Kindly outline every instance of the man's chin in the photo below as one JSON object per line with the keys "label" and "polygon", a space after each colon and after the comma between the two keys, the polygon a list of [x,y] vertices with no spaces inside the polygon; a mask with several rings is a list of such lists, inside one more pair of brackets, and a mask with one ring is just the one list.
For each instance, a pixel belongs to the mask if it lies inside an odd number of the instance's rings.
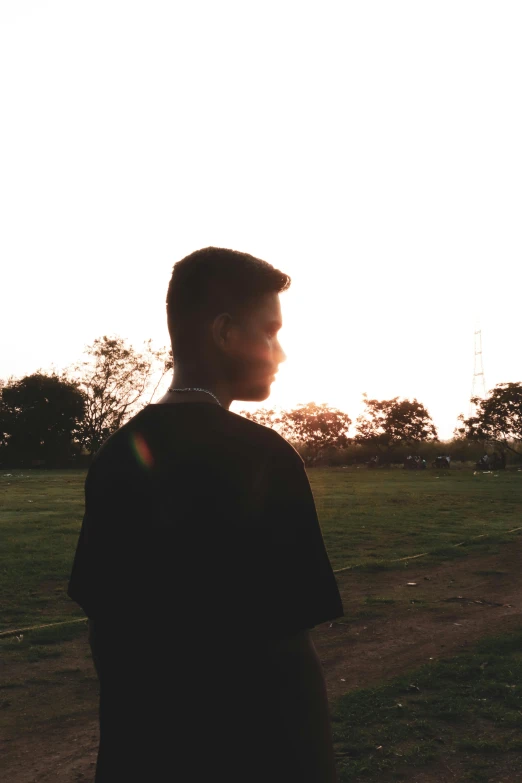
{"label": "man's chin", "polygon": [[270,396],[271,390],[271,385],[268,383],[253,389],[243,390],[238,393],[241,395],[234,398],[241,401],[257,402],[261,402],[265,400]]}

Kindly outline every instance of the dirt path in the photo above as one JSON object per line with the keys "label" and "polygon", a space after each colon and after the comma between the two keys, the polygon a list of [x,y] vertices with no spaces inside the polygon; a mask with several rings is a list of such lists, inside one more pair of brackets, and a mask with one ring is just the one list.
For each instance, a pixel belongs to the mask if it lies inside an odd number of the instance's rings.
{"label": "dirt path", "polygon": [[[522,625],[522,576],[521,569],[522,541],[516,541],[498,555],[461,558],[430,567],[416,560],[400,571],[373,573],[351,572],[339,581],[345,612],[342,622],[316,629],[314,640],[323,664],[330,698],[334,699],[346,692],[391,678],[399,673],[423,665],[427,660],[450,656],[485,636],[503,633]],[[381,603],[378,598],[396,601],[392,604]],[[366,608],[369,616],[364,616]]]}
{"label": "dirt path", "polygon": [[[522,573],[520,568],[522,543],[518,540],[497,555],[456,559],[433,567],[416,560],[400,570],[374,573],[344,572],[338,579],[345,610],[345,619],[318,627],[313,632],[314,641],[323,665],[330,700],[359,687],[382,681],[434,659],[453,655],[482,637],[506,632],[522,625]],[[40,727],[29,735],[16,737],[4,745],[3,777],[11,783],[89,783],[93,780],[98,738],[96,718],[91,712],[54,726]],[[455,782],[460,779],[459,771],[439,766],[431,771],[413,772],[409,783]],[[498,781],[521,781],[512,771],[499,771]],[[79,656],[73,642],[70,657]],[[85,647],[79,649],[85,662]],[[41,671],[51,663],[41,662]]]}

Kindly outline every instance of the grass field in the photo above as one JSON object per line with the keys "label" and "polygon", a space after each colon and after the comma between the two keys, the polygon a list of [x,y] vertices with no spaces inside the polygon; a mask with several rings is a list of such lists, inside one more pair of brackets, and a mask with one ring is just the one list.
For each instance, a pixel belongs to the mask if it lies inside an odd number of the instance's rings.
{"label": "grass field", "polygon": [[[522,706],[522,634],[518,633],[484,642],[448,660],[435,660],[417,670],[375,686],[346,693],[331,706],[340,782],[362,780],[418,780],[406,770],[432,770],[435,776],[450,763],[452,779],[475,781],[517,780],[512,773],[521,750]],[[377,572],[405,568],[395,560],[428,551],[424,564],[470,555],[476,559],[508,546],[521,535],[509,532],[522,524],[522,471],[475,475],[472,469],[412,473],[399,470],[329,469],[309,469],[323,534],[334,570],[354,568],[371,583]],[[83,513],[84,472],[22,471],[0,473],[0,526],[2,546],[0,625],[3,630],[83,618],[83,613],[65,594]],[[0,689],[0,727],[14,737],[27,735],[38,725],[74,725],[85,716],[96,719],[97,684],[86,643],[86,626],[81,623],[27,632],[19,640],[12,636],[0,639],[4,677]],[[443,618],[454,604],[429,603],[430,581],[418,585],[414,600],[397,592],[364,593],[340,622],[349,627],[379,618],[380,622],[427,613]],[[504,578],[503,571],[476,571],[495,581]],[[493,776],[501,769],[506,778]]]}
{"label": "grass field", "polygon": [[[353,469],[316,468],[309,471],[323,534],[334,570],[347,566],[365,566],[425,552],[447,556],[451,546],[465,540],[473,547],[480,547],[481,541],[473,538],[485,534],[495,536],[498,542],[508,530],[522,524],[522,471],[512,471],[474,475],[473,470],[407,472],[402,470],[372,471]],[[0,630],[83,617],[82,611],[67,598],[66,590],[83,513],[84,471],[25,471],[0,473],[0,527],[2,542]]]}
{"label": "grass field", "polygon": [[522,522],[522,472],[500,472],[496,474],[474,474],[474,470],[426,471],[413,472],[400,470],[376,471],[341,469],[310,470],[310,476],[322,529],[333,568],[365,564],[381,559],[391,560],[425,552],[446,552],[449,547],[464,540],[485,534],[501,535]]}
{"label": "grass field", "polygon": [[521,753],[522,749],[522,631],[499,638],[485,639],[468,652],[448,660],[435,661],[414,672],[379,687],[360,690],[342,697],[335,706],[332,722],[341,781],[368,779],[405,779],[407,770],[419,770],[442,763],[450,764],[452,774],[466,781],[489,781],[500,760],[504,773],[500,779],[519,782],[518,772],[522,775]]}

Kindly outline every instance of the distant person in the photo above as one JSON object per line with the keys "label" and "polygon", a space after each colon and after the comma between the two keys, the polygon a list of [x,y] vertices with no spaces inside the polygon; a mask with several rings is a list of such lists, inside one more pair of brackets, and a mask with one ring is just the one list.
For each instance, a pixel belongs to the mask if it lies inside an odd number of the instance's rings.
{"label": "distant person", "polygon": [[174,371],[172,386],[158,404],[149,404],[107,440],[94,457],[85,482],[85,512],[68,591],[89,617],[91,649],[100,680],[100,739],[95,780],[99,783],[179,781],[185,783],[219,780],[234,783],[330,783],[337,780],[324,674],[309,631],[315,626],[343,615],[343,607],[322,536],[302,457],[277,433],[229,411],[232,400],[265,401],[279,365],[286,358],[277,338],[282,325],[279,293],[287,289],[291,278],[264,261],[240,252],[212,247],[195,252],[175,264],[167,294],[167,319],[173,347]]}

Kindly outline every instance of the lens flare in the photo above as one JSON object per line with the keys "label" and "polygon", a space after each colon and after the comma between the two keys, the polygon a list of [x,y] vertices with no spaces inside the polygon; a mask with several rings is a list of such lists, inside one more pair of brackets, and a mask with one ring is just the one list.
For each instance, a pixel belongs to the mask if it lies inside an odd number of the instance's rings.
{"label": "lens flare", "polygon": [[144,468],[151,469],[154,463],[154,459],[151,450],[144,437],[138,431],[131,434],[131,446],[138,461]]}

